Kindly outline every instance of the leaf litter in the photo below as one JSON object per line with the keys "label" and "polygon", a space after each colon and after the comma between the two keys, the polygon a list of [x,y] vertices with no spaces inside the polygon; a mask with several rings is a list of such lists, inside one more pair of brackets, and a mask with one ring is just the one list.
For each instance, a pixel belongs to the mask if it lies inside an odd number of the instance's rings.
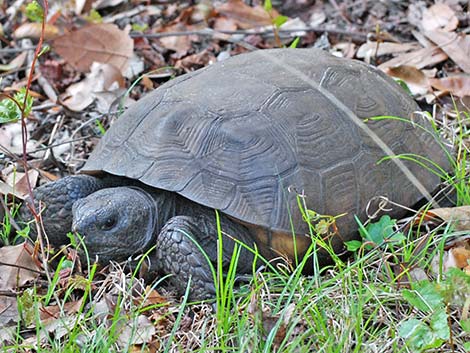
{"label": "leaf litter", "polygon": [[[40,94],[35,100],[35,108],[29,118],[28,162],[37,169],[39,182],[44,182],[44,174],[54,178],[77,171],[95,145],[100,135],[116,118],[116,102],[124,93],[124,88],[141,78],[129,93],[129,99],[136,99],[176,75],[191,71],[248,50],[237,43],[245,41],[260,48],[289,45],[295,36],[300,37],[300,46],[313,46],[326,32],[326,48],[338,55],[361,59],[377,66],[388,74],[406,82],[415,96],[424,104],[444,100],[446,93],[463,100],[469,96],[468,67],[470,54],[465,5],[462,1],[441,2],[431,5],[423,1],[412,1],[402,6],[392,3],[348,1],[344,2],[321,2],[289,0],[267,12],[260,0],[248,5],[245,1],[204,2],[194,5],[182,2],[133,7],[124,1],[83,1],[65,1],[66,7],[51,10],[52,15],[46,27],[46,40],[50,48],[39,57],[40,68],[33,77],[33,90],[42,93],[51,88],[59,99],[51,99],[51,94]],[[145,345],[155,352],[163,347],[173,328],[179,309],[171,293],[159,288],[151,290],[143,286],[123,302],[123,309],[128,314],[135,305],[151,308],[120,323],[118,345],[136,352]],[[40,34],[38,23],[27,20],[21,8],[7,2],[6,8],[7,20],[3,27],[14,51],[0,54],[1,66],[7,72],[0,84],[5,91],[24,85],[31,59],[21,42],[25,38],[38,39]],[[78,318],[83,290],[77,283],[85,283],[81,271],[76,271],[61,279],[61,296],[67,286],[77,285],[73,298],[69,298],[61,308],[55,300],[41,308],[41,317],[47,328],[41,334],[40,345],[47,346],[47,337],[51,334],[62,337]],[[13,156],[21,157],[22,147],[18,124],[1,125],[0,146],[9,152],[1,162],[2,171],[0,182],[8,186],[0,189],[3,193],[14,188],[18,190],[17,197],[27,193],[22,166]],[[109,318],[116,309],[116,299],[127,285],[128,278],[121,268],[112,267],[103,273],[102,282],[95,281],[93,304],[101,308],[104,325],[109,325]],[[180,330],[175,333],[181,345],[188,350],[198,349],[198,341],[186,332],[199,332],[216,326],[209,306],[202,305],[185,314]],[[284,308],[281,315],[272,313],[262,304],[265,298],[257,298],[258,304],[250,309],[253,317],[260,315],[264,334],[268,335],[275,326],[285,327],[295,314],[293,306]],[[469,246],[465,242],[449,245],[444,254],[444,269],[458,268],[468,272]],[[0,324],[19,322],[16,296],[0,296]],[[18,272],[16,287],[8,288],[13,294],[38,278],[36,273]],[[463,210],[449,210],[451,217],[435,210],[443,221],[461,217],[458,226],[465,224]],[[442,110],[437,113],[443,124],[454,121],[453,112]],[[419,266],[413,270],[413,282],[428,277]],[[430,323],[420,329],[430,331],[439,340],[438,326]],[[276,344],[286,339],[287,333],[281,329],[274,334]],[[220,31],[212,35],[198,34],[202,30]],[[301,335],[303,328],[301,321],[293,332]],[[50,153],[36,152],[42,145]],[[276,19],[286,21],[278,26],[274,23]],[[19,170],[16,178],[12,177],[13,170]],[[63,153],[55,148],[67,146]],[[35,336],[25,342],[33,344]],[[27,301],[27,292],[21,300]],[[82,337],[84,343],[91,337]]]}

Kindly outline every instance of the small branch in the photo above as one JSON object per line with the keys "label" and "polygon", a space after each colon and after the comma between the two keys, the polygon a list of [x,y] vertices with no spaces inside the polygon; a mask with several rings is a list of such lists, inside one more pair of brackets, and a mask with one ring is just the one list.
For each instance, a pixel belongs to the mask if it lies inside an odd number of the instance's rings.
{"label": "small branch", "polygon": [[[214,30],[210,28],[190,31],[172,32],[148,33],[131,32],[130,35],[133,38],[159,38],[177,36],[199,35],[204,36],[214,36],[218,34],[231,35],[257,35],[274,36],[275,34],[272,29],[255,30],[251,29],[247,30],[236,30],[232,31],[226,30]],[[276,31],[280,34],[286,34],[307,32],[324,33],[328,33],[347,36],[356,41],[363,41],[367,39],[368,35],[367,33],[357,32],[353,32],[345,30],[335,29],[330,29],[323,27],[304,27],[306,28],[292,29],[279,29]]]}
{"label": "small branch", "polygon": [[12,267],[29,271],[39,274],[40,274],[44,273],[41,271],[23,266],[17,264],[7,263],[0,261],[0,265],[5,266]]}
{"label": "small branch", "polygon": [[31,47],[17,48],[2,48],[0,51],[0,55],[4,55],[8,54],[21,52],[28,51],[34,51],[36,47],[32,46]]}

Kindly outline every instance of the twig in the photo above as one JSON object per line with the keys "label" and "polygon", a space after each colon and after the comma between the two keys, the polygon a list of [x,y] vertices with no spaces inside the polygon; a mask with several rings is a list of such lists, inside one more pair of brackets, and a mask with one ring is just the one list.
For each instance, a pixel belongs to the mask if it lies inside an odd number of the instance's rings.
{"label": "twig", "polygon": [[39,274],[41,274],[44,272],[23,266],[17,264],[7,263],[0,261],[0,265],[5,266],[7,266],[12,267],[29,271]]}
{"label": "twig", "polygon": [[[259,35],[274,36],[274,32],[272,29],[254,30],[251,29],[247,30],[215,30],[207,27],[206,29],[198,30],[174,32],[147,33],[131,32],[130,35],[133,38],[159,38],[175,36],[187,36],[191,35],[212,36],[219,34],[232,35]],[[345,30],[335,29],[330,29],[323,27],[304,27],[306,28],[290,29],[279,29],[277,30],[279,34],[285,33],[284,34],[305,32],[328,33],[347,36],[356,41],[363,41],[367,39],[368,34],[360,32],[353,32]]]}
{"label": "twig", "polygon": [[2,55],[14,53],[26,51],[34,51],[36,47],[32,46],[31,47],[17,48],[4,48],[0,49],[0,55]]}
{"label": "twig", "polygon": [[90,135],[87,135],[87,136],[82,137],[65,141],[57,143],[40,148],[34,150],[29,153],[36,153],[42,151],[48,150],[59,146],[76,142],[88,139],[94,136]]}

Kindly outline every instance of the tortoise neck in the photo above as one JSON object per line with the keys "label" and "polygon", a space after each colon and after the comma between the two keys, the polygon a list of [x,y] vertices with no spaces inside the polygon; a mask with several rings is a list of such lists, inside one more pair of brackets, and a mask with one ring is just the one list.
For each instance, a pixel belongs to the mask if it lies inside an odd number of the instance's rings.
{"label": "tortoise neck", "polygon": [[164,225],[168,222],[169,219],[177,215],[178,215],[177,209],[176,194],[161,190],[155,198],[157,210],[157,217],[156,234],[158,235],[162,229]]}

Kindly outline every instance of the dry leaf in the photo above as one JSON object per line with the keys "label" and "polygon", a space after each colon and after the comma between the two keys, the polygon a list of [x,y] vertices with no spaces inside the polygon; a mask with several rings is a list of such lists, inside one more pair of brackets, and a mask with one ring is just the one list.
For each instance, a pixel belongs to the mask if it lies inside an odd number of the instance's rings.
{"label": "dry leaf", "polygon": [[93,7],[96,9],[101,9],[109,7],[114,7],[123,3],[127,1],[125,0],[99,0],[94,2]]}
{"label": "dry leaf", "polygon": [[14,297],[0,295],[0,344],[2,343],[2,339],[9,338],[7,337],[3,337],[4,332],[6,327],[18,322],[19,318],[17,307],[17,299]]}
{"label": "dry leaf", "polygon": [[155,327],[149,319],[143,315],[139,315],[136,320],[126,322],[121,328],[118,328],[118,332],[119,336],[117,341],[122,347],[126,347],[128,345],[143,344],[151,341],[153,335],[155,335],[156,331]]}
{"label": "dry leaf", "polygon": [[368,41],[360,46],[357,52],[356,56],[359,58],[370,58],[376,55],[379,56],[407,52],[411,50],[419,49],[419,45],[416,43],[400,43],[386,42],[382,42],[378,44],[374,41]]}
{"label": "dry leaf", "polygon": [[[0,125],[0,146],[1,146],[10,152],[19,155],[21,155],[23,152],[22,131],[21,124],[15,123],[8,124],[4,124]],[[44,151],[41,152],[31,153],[38,148],[38,142],[32,139],[28,139],[26,146],[27,153],[32,155],[37,158],[42,158]],[[29,134],[31,131],[31,125],[28,124],[27,127]]]}
{"label": "dry leaf", "polygon": [[144,87],[145,87],[146,90],[150,91],[154,89],[154,84],[152,80],[146,75],[143,75],[141,81],[138,83],[140,84]]}
{"label": "dry leaf", "polygon": [[447,269],[451,267],[455,267],[461,269],[462,269],[466,268],[469,264],[470,256],[470,250],[465,248],[466,247],[454,247],[456,248],[451,248],[448,253],[447,263],[445,263],[445,268]]}
{"label": "dry leaf", "polygon": [[8,71],[17,69],[21,67],[24,63],[27,57],[27,53],[26,51],[21,53],[11,61],[8,64],[0,65],[0,71]]}
{"label": "dry leaf", "polygon": [[311,14],[309,20],[309,24],[311,27],[315,27],[320,25],[326,21],[327,17],[323,9],[323,6],[315,6],[316,8]]}
{"label": "dry leaf", "polygon": [[214,30],[219,31],[233,31],[237,29],[237,26],[235,21],[226,17],[222,16],[220,16],[215,19],[213,26]]}
{"label": "dry leaf", "polygon": [[79,15],[83,12],[86,13],[90,11],[94,0],[75,0],[75,14]]}
{"label": "dry leaf", "polygon": [[452,9],[447,5],[443,3],[437,3],[424,11],[423,18],[421,23],[425,31],[441,30],[445,31],[450,32],[456,29],[459,22],[457,17]]}
{"label": "dry leaf", "polygon": [[112,91],[124,86],[124,80],[119,70],[112,65],[108,64],[94,63],[91,67],[91,71],[84,80],[68,87],[66,92],[68,97],[62,102],[68,109],[75,111],[82,111],[91,104],[92,104],[96,97],[95,93],[106,91]]}
{"label": "dry leaf", "polygon": [[200,68],[204,67],[212,63],[215,63],[217,60],[213,53],[206,50],[204,50],[194,54],[187,56],[182,59],[177,61],[175,65],[176,68],[183,68],[187,72],[193,71]]}
{"label": "dry leaf", "polygon": [[431,85],[438,90],[450,92],[453,95],[461,97],[470,96],[470,75],[466,75],[460,74],[462,75],[454,75],[449,77],[437,79],[429,79]]}
{"label": "dry leaf", "polygon": [[156,305],[166,304],[169,302],[168,298],[167,298],[163,296],[154,289],[152,289],[148,285],[145,291],[145,297],[144,295],[145,300],[143,304],[144,308],[145,307]]}
{"label": "dry leaf", "polygon": [[58,319],[62,314],[73,314],[77,313],[80,309],[82,304],[83,297],[79,299],[80,300],[65,303],[62,308],[57,305],[48,306],[40,308],[40,318],[41,322],[45,323],[54,320]]}
{"label": "dry leaf", "polygon": [[420,70],[413,66],[401,65],[403,66],[390,67],[385,70],[386,73],[391,76],[403,80],[408,86],[410,90],[413,95],[420,95],[428,93],[429,89],[429,80],[427,76]]}
{"label": "dry leaf", "polygon": [[229,0],[229,1],[218,6],[215,10],[226,17],[235,21],[240,28],[250,28],[262,26],[271,25],[273,19],[280,15],[273,9],[270,14],[261,6],[252,7],[248,5],[242,0]]}
{"label": "dry leaf", "polygon": [[33,246],[29,243],[26,242],[15,246],[6,246],[0,249],[0,257],[2,264],[0,264],[0,290],[13,290],[36,278],[40,269],[34,260],[31,255],[34,251]]}
{"label": "dry leaf", "polygon": [[[170,36],[168,37],[163,37],[159,39],[159,40],[163,47],[174,51],[179,54],[180,57],[184,56],[191,48],[192,39],[198,38],[194,36]],[[167,26],[160,30],[159,32],[180,32],[188,30],[188,27],[182,23],[179,22],[174,24]]]}
{"label": "dry leaf", "polygon": [[333,46],[333,48],[336,54],[337,53],[342,57],[348,58],[350,59],[354,58],[354,56],[356,52],[356,46],[354,43],[350,42],[339,42]]}
{"label": "dry leaf", "polygon": [[470,230],[470,206],[459,206],[461,207],[444,208],[432,209],[427,211],[426,215],[431,216],[435,216],[446,222],[450,222],[456,231],[466,231]]}
{"label": "dry leaf", "polygon": [[53,47],[64,59],[78,70],[84,72],[89,71],[93,62],[112,64],[119,69],[121,73],[125,73],[130,59],[133,53],[133,41],[130,37],[127,32],[120,30],[115,24],[98,24],[84,27],[75,31],[57,38],[53,42]]}
{"label": "dry leaf", "polygon": [[419,69],[424,68],[428,66],[433,66],[447,59],[449,57],[442,50],[435,46],[429,46],[431,47],[422,48],[412,52],[406,53],[401,54],[394,58],[380,65],[379,64],[379,69],[384,70],[389,67],[403,66],[404,65],[413,66]]}
{"label": "dry leaf", "polygon": [[[0,193],[5,194],[10,194],[22,200],[24,200],[29,193],[28,182],[27,184],[26,174],[14,171],[8,175],[5,183],[0,181]],[[28,170],[30,184],[31,184],[33,188],[36,184],[39,176],[39,172],[34,169]]]}
{"label": "dry leaf", "polygon": [[457,33],[453,32],[451,33],[440,31],[427,31],[423,33],[430,39],[430,40],[436,44],[465,72],[470,73],[470,35],[466,35],[462,33]]}
{"label": "dry leaf", "polygon": [[[14,31],[13,35],[16,39],[31,38],[35,39],[39,39],[41,35],[42,25],[41,23],[35,23],[37,22],[29,23],[29,22],[21,25]],[[60,33],[59,29],[55,26],[50,24],[45,24],[44,40],[50,40],[56,38]]]}

